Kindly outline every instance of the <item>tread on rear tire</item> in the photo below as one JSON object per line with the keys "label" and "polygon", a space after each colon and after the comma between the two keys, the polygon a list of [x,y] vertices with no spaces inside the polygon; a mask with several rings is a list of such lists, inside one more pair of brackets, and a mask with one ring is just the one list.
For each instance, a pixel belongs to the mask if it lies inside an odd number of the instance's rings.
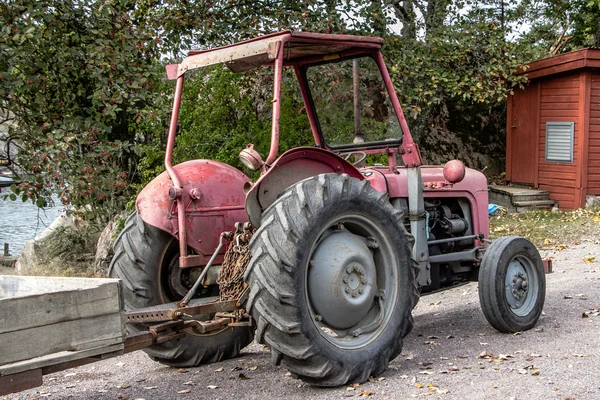
{"label": "tread on rear tire", "polygon": [[[323,174],[300,182],[289,188],[263,213],[261,225],[250,243],[252,258],[245,277],[250,289],[247,309],[257,322],[257,342],[269,344],[274,364],[281,363],[295,376],[311,384],[321,386],[337,386],[353,382],[364,382],[371,376],[377,376],[387,369],[388,363],[402,351],[402,338],[409,333],[413,326],[412,310],[418,301],[419,293],[416,284],[417,265],[410,256],[414,240],[404,227],[404,215],[390,204],[387,193],[378,192],[366,181],[335,174]],[[310,258],[325,239],[320,240],[331,221],[341,221],[346,224],[345,232],[354,224],[354,234],[363,240],[357,232],[368,232],[370,226],[381,235],[380,247],[372,251],[374,260],[381,260],[376,252],[386,252],[387,260],[394,260],[388,268],[376,263],[377,271],[392,271],[391,275],[377,276],[377,287],[393,288],[379,306],[375,297],[371,310],[379,309],[383,318],[372,338],[365,333],[365,339],[353,347],[344,344],[347,337],[329,338],[325,335],[323,327],[316,324],[323,317],[312,310],[307,278]],[[344,222],[344,217],[349,221],[365,221],[363,228],[357,222]],[[314,262],[310,268],[319,268]]]}
{"label": "tread on rear tire", "polygon": [[[178,242],[169,234],[144,222],[135,211],[127,220],[124,228],[116,240],[115,253],[109,268],[109,277],[122,279],[125,310],[134,310],[175,300],[167,298],[163,288],[165,263],[178,253]],[[152,346],[143,350],[154,360],[175,367],[191,367],[206,363],[216,362],[237,356],[242,348],[252,342],[254,335],[252,327],[229,327],[211,335],[200,335],[189,334],[179,340]],[[127,324],[128,334],[147,329],[142,325]]]}

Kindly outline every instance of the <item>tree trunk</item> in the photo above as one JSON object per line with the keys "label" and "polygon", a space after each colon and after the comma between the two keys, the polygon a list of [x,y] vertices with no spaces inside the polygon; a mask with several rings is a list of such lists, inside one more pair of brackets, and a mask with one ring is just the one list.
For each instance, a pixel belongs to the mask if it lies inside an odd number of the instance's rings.
{"label": "tree trunk", "polygon": [[426,32],[426,37],[433,33],[436,29],[443,25],[443,24],[448,12],[448,7],[452,2],[448,0],[428,0],[427,5],[425,18]]}

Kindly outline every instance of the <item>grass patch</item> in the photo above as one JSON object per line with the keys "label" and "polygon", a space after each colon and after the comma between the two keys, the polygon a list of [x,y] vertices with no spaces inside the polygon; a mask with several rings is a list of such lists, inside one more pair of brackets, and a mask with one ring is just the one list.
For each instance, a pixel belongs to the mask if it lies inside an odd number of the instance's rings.
{"label": "grass patch", "polygon": [[79,223],[74,226],[62,226],[57,228],[46,237],[34,243],[35,253],[30,255],[31,259],[26,259],[21,273],[25,275],[46,276],[83,277],[99,277],[94,268],[94,261],[97,241],[100,233],[98,229],[88,224]]}
{"label": "grass patch", "polygon": [[581,239],[586,238],[597,240],[600,232],[600,206],[594,208],[565,211],[532,211],[521,213],[509,213],[505,211],[501,211],[490,217],[490,239],[496,239],[503,236],[514,235],[526,237],[534,243],[539,249],[551,249],[560,250],[571,244],[578,244]]}

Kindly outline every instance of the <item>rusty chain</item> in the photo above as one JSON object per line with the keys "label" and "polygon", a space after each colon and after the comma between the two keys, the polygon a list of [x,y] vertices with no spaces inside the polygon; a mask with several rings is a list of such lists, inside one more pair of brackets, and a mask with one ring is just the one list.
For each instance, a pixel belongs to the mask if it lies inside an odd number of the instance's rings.
{"label": "rusty chain", "polygon": [[251,238],[255,230],[253,226],[249,223],[240,224],[236,222],[236,231],[233,239],[228,248],[218,275],[217,282],[219,286],[220,296],[219,301],[235,300],[240,297],[245,287],[245,283],[243,277],[251,257],[248,245]]}

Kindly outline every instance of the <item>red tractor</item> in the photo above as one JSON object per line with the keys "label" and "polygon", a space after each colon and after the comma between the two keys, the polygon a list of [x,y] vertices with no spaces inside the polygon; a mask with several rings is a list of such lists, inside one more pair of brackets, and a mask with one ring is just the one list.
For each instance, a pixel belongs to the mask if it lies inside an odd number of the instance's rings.
{"label": "red tractor", "polygon": [[[109,275],[123,280],[129,332],[152,332],[154,344],[145,351],[154,359],[173,366],[191,366],[232,357],[255,338],[270,347],[273,363],[284,365],[293,375],[314,385],[333,386],[362,381],[382,373],[402,349],[402,340],[414,326],[411,313],[421,295],[478,280],[482,312],[493,327],[502,332],[517,332],[533,328],[541,314],[545,295],[544,265],[534,245],[523,237],[504,237],[493,242],[489,241],[488,190],[485,175],[454,160],[443,166],[423,166],[418,146],[413,141],[381,52],[381,38],[286,31],[215,49],[191,52],[180,64],[167,66],[168,78],[177,81],[165,159],[166,171],[153,180],[138,196],[135,211],[117,241]],[[236,73],[263,66],[274,68],[271,147],[265,161],[250,144],[239,154],[244,166],[262,173],[255,183],[235,167],[211,160],[193,160],[172,166],[172,156],[186,71],[223,63]],[[284,67],[294,70],[316,146],[293,148],[279,155],[280,124],[281,90]],[[364,161],[388,161],[368,166]]]}

